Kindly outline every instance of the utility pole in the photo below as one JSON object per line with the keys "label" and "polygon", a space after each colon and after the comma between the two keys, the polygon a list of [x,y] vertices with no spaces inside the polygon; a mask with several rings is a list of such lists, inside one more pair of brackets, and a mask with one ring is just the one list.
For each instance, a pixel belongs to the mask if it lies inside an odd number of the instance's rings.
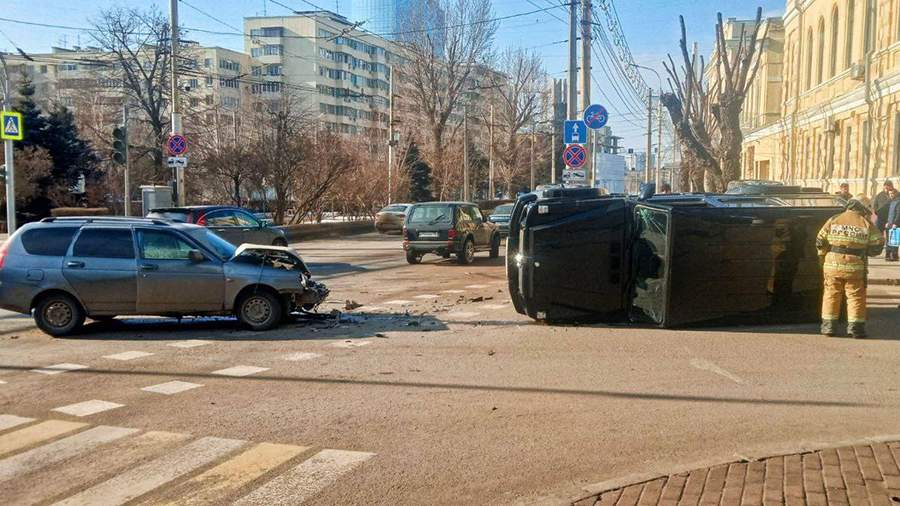
{"label": "utility pole", "polygon": [[124,214],[126,217],[131,216],[131,210],[132,206],[131,197],[131,193],[130,174],[131,170],[128,144],[129,144],[128,126],[129,118],[129,112],[127,102],[123,102],[123,125],[125,132],[124,153],[125,157],[124,172]]}
{"label": "utility pole", "polygon": [[570,121],[576,119],[577,113],[577,89],[576,82],[577,60],[577,40],[578,36],[577,27],[577,0],[571,0],[569,5],[570,9],[569,51],[568,88],[567,113],[567,117]]}
{"label": "utility pole", "polygon": [[[178,47],[179,43],[178,30],[178,0],[170,0],[170,38],[171,42],[170,55],[171,91],[171,101],[172,105],[171,120],[171,133],[179,136],[182,132],[181,109],[179,98],[178,81]],[[177,203],[180,207],[185,205],[185,198],[184,171],[184,167],[176,167],[175,172],[175,176],[177,196]]]}
{"label": "utility pole", "polygon": [[469,200],[469,170],[468,125],[468,109],[467,105],[463,105],[464,113],[464,121],[463,144],[464,154],[463,181],[463,201],[468,202]]}
{"label": "utility pole", "polygon": [[392,202],[392,177],[393,149],[395,144],[394,135],[394,103],[393,80],[393,67],[388,67],[390,73],[389,90],[389,109],[387,162],[387,203],[389,206]]}
{"label": "utility pole", "polygon": [[644,181],[648,184],[651,180],[650,174],[652,158],[652,109],[653,93],[651,88],[648,92],[647,126],[647,143],[645,161],[645,174]]}
{"label": "utility pole", "polygon": [[533,191],[535,190],[535,132],[536,126],[534,120],[532,122],[531,140],[530,161],[530,190]]}
{"label": "utility pole", "polygon": [[[581,69],[581,97],[582,95],[581,111],[585,111],[591,104],[590,92],[591,88],[591,49],[592,13],[590,0],[581,0],[581,4],[582,10],[581,21],[582,62]],[[595,177],[592,160],[592,148],[590,140],[591,135],[589,132],[589,138],[585,146],[586,153],[585,170],[589,175],[590,186],[594,187]]]}
{"label": "utility pole", "polygon": [[[16,229],[15,184],[14,155],[14,146],[12,140],[5,140],[4,143],[6,189],[6,195],[7,207],[6,211],[7,233],[11,235]],[[3,111],[12,111],[9,71],[5,60],[0,53],[0,64],[2,64],[4,73],[4,90]],[[24,129],[24,124],[20,124],[20,128]]]}
{"label": "utility pole", "polygon": [[489,141],[489,195],[489,200],[493,200],[495,198],[494,177],[494,106],[491,102],[490,109]]}
{"label": "utility pole", "polygon": [[656,177],[655,181],[657,190],[661,187],[662,157],[662,126],[663,122],[662,118],[661,91],[657,103],[657,140],[656,173]]}

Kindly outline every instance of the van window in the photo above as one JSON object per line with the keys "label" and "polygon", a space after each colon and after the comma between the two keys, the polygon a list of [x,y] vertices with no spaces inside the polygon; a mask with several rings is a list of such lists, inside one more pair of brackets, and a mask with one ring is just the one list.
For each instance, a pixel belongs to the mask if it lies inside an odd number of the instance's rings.
{"label": "van window", "polygon": [[24,233],[22,237],[22,244],[27,253],[32,255],[53,256],[65,256],[67,252],[72,239],[78,230],[78,227],[50,227],[29,230]]}
{"label": "van window", "polygon": [[85,228],[78,237],[73,248],[72,256],[77,257],[110,258],[134,259],[134,248],[131,229],[121,229]]}

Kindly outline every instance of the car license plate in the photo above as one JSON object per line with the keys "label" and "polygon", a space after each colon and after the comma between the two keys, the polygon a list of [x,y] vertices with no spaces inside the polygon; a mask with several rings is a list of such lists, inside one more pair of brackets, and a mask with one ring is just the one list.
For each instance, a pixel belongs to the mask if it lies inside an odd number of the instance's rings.
{"label": "car license plate", "polygon": [[421,232],[418,237],[425,238],[436,238],[438,237],[438,233],[436,232]]}

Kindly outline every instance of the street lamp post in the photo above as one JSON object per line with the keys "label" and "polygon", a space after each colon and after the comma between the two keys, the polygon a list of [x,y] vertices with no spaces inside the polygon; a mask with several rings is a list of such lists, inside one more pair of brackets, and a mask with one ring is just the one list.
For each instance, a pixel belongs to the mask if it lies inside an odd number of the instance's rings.
{"label": "street lamp post", "polygon": [[[6,191],[7,209],[6,208],[7,230],[7,234],[12,234],[16,229],[15,192],[14,149],[13,140],[5,140],[4,143]],[[9,70],[1,52],[0,54],[0,64],[2,64],[4,76],[3,101],[3,111],[12,111]],[[24,129],[24,124],[19,126]]]}
{"label": "street lamp post", "polygon": [[[655,182],[657,189],[660,187],[661,181],[662,151],[662,107],[661,103],[662,87],[662,81],[659,72],[650,67],[636,64],[629,64],[629,66],[649,71],[655,74],[659,82],[658,104],[657,115],[658,122],[657,127],[657,148]],[[652,91],[648,99],[648,151],[646,155],[646,172],[645,181],[650,182],[649,174],[651,158],[650,145],[652,141],[652,133],[650,130],[652,122],[650,118],[652,109]]]}

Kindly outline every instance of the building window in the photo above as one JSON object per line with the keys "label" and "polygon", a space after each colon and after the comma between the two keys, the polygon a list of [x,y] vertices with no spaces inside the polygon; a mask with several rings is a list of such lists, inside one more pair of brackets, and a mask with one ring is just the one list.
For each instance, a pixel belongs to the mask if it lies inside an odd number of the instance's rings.
{"label": "building window", "polygon": [[191,89],[195,89],[199,87],[199,83],[198,79],[193,79],[193,78],[188,80],[188,85]]}
{"label": "building window", "polygon": [[824,55],[825,57],[825,23],[824,18],[820,17],[818,27],[818,50],[816,84],[821,84],[823,80],[825,64]]}
{"label": "building window", "polygon": [[253,84],[251,89],[252,93],[256,94],[263,93],[277,93],[281,91],[281,83],[277,82],[269,82],[267,83]]}
{"label": "building window", "polygon": [[278,76],[282,75],[282,65],[268,65],[266,68],[266,75],[273,76]]}
{"label": "building window", "polygon": [[230,60],[222,58],[219,62],[219,67],[223,69],[238,72],[240,71],[240,63]]}
{"label": "building window", "polygon": [[864,55],[868,55],[874,48],[875,44],[875,35],[877,12],[877,7],[874,2],[874,0],[865,0],[866,9],[864,15],[865,22],[864,25]]}
{"label": "building window", "polygon": [[210,58],[205,58],[204,61],[204,67],[208,68],[210,67],[212,63],[212,59]]}
{"label": "building window", "polygon": [[805,89],[809,90],[812,86],[813,70],[813,32],[811,27],[808,31],[807,42],[806,55],[807,57],[805,79],[806,77],[805,85]]}
{"label": "building window", "polygon": [[48,68],[48,66],[46,65],[41,65],[40,68],[40,73],[43,74],[47,74]]}
{"label": "building window", "polygon": [[76,71],[78,67],[76,63],[70,63],[66,62],[59,65],[59,69],[62,71]]}
{"label": "building window", "polygon": [[231,79],[220,78],[219,85],[220,83],[220,87],[236,89],[239,88],[239,83],[237,78]]}
{"label": "building window", "polygon": [[251,37],[283,37],[283,27],[262,27],[264,28],[251,29],[250,33]]}
{"label": "building window", "polygon": [[221,101],[223,107],[231,109],[237,109],[240,105],[240,99],[236,98],[237,97],[222,96]]}
{"label": "building window", "polygon": [[849,178],[851,166],[852,142],[852,127],[848,125],[845,130],[844,141],[843,171],[843,175],[844,179]]}
{"label": "building window", "polygon": [[[869,165],[870,157],[869,149],[862,149],[862,161],[861,165],[859,169],[861,175],[866,173]],[[863,122],[862,131],[862,139],[859,141],[864,144],[868,142],[870,134],[870,123],[868,119]]]}
{"label": "building window", "polygon": [[839,12],[837,6],[835,6],[832,13],[831,26],[831,39],[830,50],[829,73],[828,75],[830,79],[836,75],[839,33]]}
{"label": "building window", "polygon": [[195,107],[199,106],[200,102],[199,98],[193,97],[192,97],[189,99],[189,103],[191,107]]}
{"label": "building window", "polygon": [[845,38],[845,59],[844,64],[845,68],[849,68],[853,62],[853,40],[855,9],[855,4],[854,0],[848,0],[847,7],[847,18]]}
{"label": "building window", "polygon": [[281,55],[283,52],[283,45],[279,44],[268,44],[263,46],[260,48],[251,48],[251,56],[256,57],[262,56]]}
{"label": "building window", "polygon": [[212,87],[213,85],[213,78],[211,77],[206,77],[205,79],[206,87]]}
{"label": "building window", "polygon": [[262,75],[261,66],[253,66],[251,69],[251,74],[254,76],[258,76]]}

